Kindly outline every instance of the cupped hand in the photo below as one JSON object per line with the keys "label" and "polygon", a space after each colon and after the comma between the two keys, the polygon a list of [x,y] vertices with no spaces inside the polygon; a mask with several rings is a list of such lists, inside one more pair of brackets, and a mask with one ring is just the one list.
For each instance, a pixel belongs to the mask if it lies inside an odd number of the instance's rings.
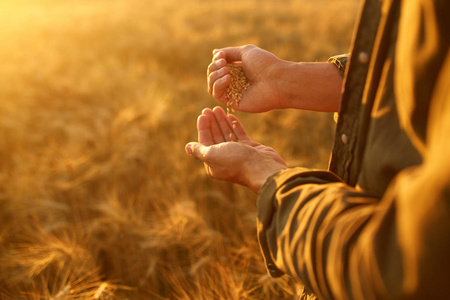
{"label": "cupped hand", "polygon": [[279,70],[281,66],[287,63],[274,55],[253,45],[247,45],[239,47],[233,47],[225,48],[213,51],[213,58],[207,69],[208,92],[217,100],[227,105],[226,88],[230,83],[231,79],[227,65],[229,63],[241,65],[247,78],[249,79],[250,85],[246,90],[242,92],[242,98],[237,106],[234,102],[231,107],[239,111],[252,112],[263,112],[278,108],[282,108],[278,83],[279,77],[274,70]]}
{"label": "cupped hand", "polygon": [[208,108],[203,110],[201,115],[198,118],[197,126],[198,130],[198,142],[191,142],[186,145],[186,152],[192,156],[204,162],[205,169],[208,175],[214,179],[236,183],[246,186],[258,193],[261,187],[269,176],[281,170],[286,168],[286,164],[279,154],[273,149],[251,140],[242,126],[239,120],[233,115],[226,115],[222,108],[217,107],[212,110]]}

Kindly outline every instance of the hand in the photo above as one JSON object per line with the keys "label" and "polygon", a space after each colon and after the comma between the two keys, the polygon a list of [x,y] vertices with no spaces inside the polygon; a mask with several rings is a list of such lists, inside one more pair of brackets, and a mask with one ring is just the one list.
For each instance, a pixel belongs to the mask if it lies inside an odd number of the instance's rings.
{"label": "hand", "polygon": [[213,51],[214,57],[207,70],[208,92],[218,101],[227,104],[226,87],[230,84],[231,78],[226,64],[231,63],[241,65],[251,85],[243,93],[238,107],[234,102],[231,107],[236,110],[248,112],[263,112],[275,109],[292,108],[326,112],[335,112],[339,110],[342,84],[342,77],[336,66],[331,63],[322,62],[308,63],[299,63],[286,61],[278,58],[274,55],[253,45],[226,48]]}
{"label": "hand", "polygon": [[258,193],[261,187],[269,176],[283,169],[287,168],[285,162],[276,151],[269,147],[260,144],[251,140],[245,131],[238,119],[233,115],[226,115],[222,108],[217,107],[212,110],[207,108],[203,110],[201,115],[198,118],[198,143],[194,142],[188,143],[185,148],[187,153],[204,162],[205,169],[208,175],[215,179],[236,183],[246,186]]}
{"label": "hand", "polygon": [[284,61],[279,59],[274,55],[253,45],[245,45],[247,46],[225,48],[220,50],[214,50],[214,55],[213,60],[209,66],[207,71],[208,79],[208,92],[217,100],[227,105],[226,88],[231,80],[227,66],[226,68],[227,63],[232,63],[241,65],[246,75],[250,82],[250,86],[246,90],[242,92],[242,99],[237,107],[235,103],[232,107],[237,110],[249,112],[262,112],[277,108],[281,108],[280,103],[277,81],[278,77],[272,76],[272,71],[276,65],[281,65],[285,63]]}

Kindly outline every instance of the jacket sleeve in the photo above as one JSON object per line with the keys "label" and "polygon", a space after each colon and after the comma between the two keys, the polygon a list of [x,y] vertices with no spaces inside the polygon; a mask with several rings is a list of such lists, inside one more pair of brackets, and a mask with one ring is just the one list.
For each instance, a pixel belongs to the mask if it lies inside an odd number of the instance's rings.
{"label": "jacket sleeve", "polygon": [[[352,297],[342,297],[342,286],[346,285],[349,279],[347,270],[349,267],[350,249],[370,219],[377,206],[378,199],[348,186],[330,172],[309,170],[301,168],[295,168],[283,171],[268,180],[261,190],[257,200],[258,212],[258,236],[263,255],[270,274],[276,277],[285,273],[299,280],[317,295],[319,299],[328,299],[333,298],[344,299]],[[332,291],[337,290],[339,295]]]}

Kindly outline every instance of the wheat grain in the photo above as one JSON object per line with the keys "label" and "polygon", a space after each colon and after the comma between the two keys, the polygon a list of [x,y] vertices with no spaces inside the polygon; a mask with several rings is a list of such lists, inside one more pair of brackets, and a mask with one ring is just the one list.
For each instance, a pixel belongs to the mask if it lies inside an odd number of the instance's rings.
{"label": "wheat grain", "polygon": [[233,112],[235,110],[231,107],[235,104],[237,108],[242,98],[242,91],[246,90],[250,84],[250,83],[243,70],[242,66],[235,65],[231,64],[227,64],[230,73],[231,79],[230,84],[226,87],[227,108],[227,113],[228,115],[230,106]]}

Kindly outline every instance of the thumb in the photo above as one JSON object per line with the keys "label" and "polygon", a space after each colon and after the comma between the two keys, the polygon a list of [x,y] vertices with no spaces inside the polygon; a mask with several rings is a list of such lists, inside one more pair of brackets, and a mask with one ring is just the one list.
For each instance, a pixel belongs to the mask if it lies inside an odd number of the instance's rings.
{"label": "thumb", "polygon": [[191,142],[187,144],[186,143],[185,150],[187,153],[195,158],[203,161],[204,159],[203,152],[206,147],[206,146],[196,142]]}
{"label": "thumb", "polygon": [[244,46],[240,46],[242,47],[229,47],[220,49],[216,51],[216,53],[219,52],[219,51],[224,53],[226,61],[229,63],[230,63],[243,60],[242,59],[242,56],[244,48]]}

